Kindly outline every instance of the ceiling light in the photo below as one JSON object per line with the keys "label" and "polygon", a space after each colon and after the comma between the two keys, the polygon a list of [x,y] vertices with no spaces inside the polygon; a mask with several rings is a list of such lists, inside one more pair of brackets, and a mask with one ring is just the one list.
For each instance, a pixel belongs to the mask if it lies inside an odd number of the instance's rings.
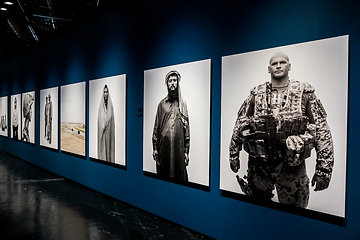
{"label": "ceiling light", "polygon": [[30,31],[35,40],[38,41],[39,40],[35,32],[31,26],[29,25],[28,24],[28,28]]}
{"label": "ceiling light", "polygon": [[9,5],[14,5],[12,4],[14,3],[10,2],[6,1],[8,2],[4,2],[4,4]]}
{"label": "ceiling light", "polygon": [[0,10],[5,11],[7,11],[7,8],[0,8]]}

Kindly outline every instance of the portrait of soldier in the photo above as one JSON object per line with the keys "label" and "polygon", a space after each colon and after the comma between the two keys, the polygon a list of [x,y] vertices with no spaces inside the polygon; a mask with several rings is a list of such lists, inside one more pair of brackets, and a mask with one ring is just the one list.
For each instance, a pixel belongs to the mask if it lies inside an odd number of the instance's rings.
{"label": "portrait of soldier", "polygon": [[310,157],[311,150],[314,148],[316,152],[316,160],[315,173],[311,181],[315,191],[320,191],[328,188],[332,173],[334,161],[334,154],[332,136],[326,119],[327,114],[322,104],[315,94],[315,89],[308,83],[295,80],[290,80],[289,75],[291,64],[287,55],[283,52],[278,52],[270,57],[268,69],[270,76],[270,81],[254,87],[240,108],[237,117],[230,142],[229,151],[230,169],[236,173],[240,168],[239,154],[243,148],[248,154],[248,164],[247,175],[242,178],[238,174],[236,177],[242,191],[247,195],[270,201],[274,195],[273,190],[277,190],[278,202],[304,208],[308,207],[309,197],[309,180],[306,170],[306,159]]}
{"label": "portrait of soldier", "polygon": [[17,98],[15,98],[14,101],[14,106],[12,123],[13,135],[13,139],[19,140],[18,135],[18,130],[19,122],[17,108]]}
{"label": "portrait of soldier", "polygon": [[109,89],[106,84],[103,89],[98,112],[98,158],[105,161],[115,163],[115,121],[113,104],[110,96]]}
{"label": "portrait of soldier", "polygon": [[31,122],[32,114],[32,106],[34,101],[34,97],[30,94],[26,93],[28,94],[25,94],[23,102],[23,117],[25,121],[24,120],[23,135],[23,140],[26,142],[30,142],[29,127],[29,123]]}
{"label": "portrait of soldier", "polygon": [[155,120],[152,138],[153,150],[153,158],[156,162],[156,171],[159,175],[173,178],[184,181],[188,181],[187,167],[189,163],[190,133],[189,124],[189,119],[187,106],[181,95],[180,85],[181,77],[179,72],[173,70],[168,73],[165,78],[165,82],[168,93],[166,97],[162,99],[158,105]]}
{"label": "portrait of soldier", "polygon": [[45,123],[45,133],[44,137],[46,138],[49,143],[50,144],[51,144],[52,132],[52,124],[53,112],[53,108],[51,99],[51,95],[49,94],[50,95],[46,96],[45,112],[44,111],[45,119],[44,117]]}

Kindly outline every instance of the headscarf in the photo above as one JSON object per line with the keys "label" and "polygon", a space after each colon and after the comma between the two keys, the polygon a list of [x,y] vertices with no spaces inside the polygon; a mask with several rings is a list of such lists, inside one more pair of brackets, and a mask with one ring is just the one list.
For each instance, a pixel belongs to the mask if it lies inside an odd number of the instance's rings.
{"label": "headscarf", "polygon": [[186,128],[188,125],[188,114],[186,102],[183,99],[181,93],[180,84],[179,84],[181,80],[181,76],[179,72],[175,70],[171,70],[165,77],[165,82],[167,85],[168,80],[171,75],[176,75],[177,77],[177,85],[178,93],[179,109],[182,116],[182,119],[185,126]]}

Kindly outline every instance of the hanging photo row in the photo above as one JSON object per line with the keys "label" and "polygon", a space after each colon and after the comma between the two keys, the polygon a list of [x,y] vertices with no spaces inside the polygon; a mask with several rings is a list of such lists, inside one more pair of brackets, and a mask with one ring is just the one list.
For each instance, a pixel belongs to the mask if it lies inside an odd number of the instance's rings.
{"label": "hanging photo row", "polygon": [[[86,82],[77,83],[40,90],[40,109],[39,113],[40,125],[39,133],[40,137],[40,145],[45,148],[53,149],[57,151],[60,147],[61,152],[84,157],[86,156],[86,137],[89,136],[89,157],[101,163],[107,163],[114,166],[126,166],[126,74],[89,81],[89,133],[86,133]],[[36,134],[35,91],[19,94],[11,95],[10,100],[10,112],[8,109],[8,96],[0,97],[0,113],[1,119],[0,136],[6,137],[10,136],[11,139],[35,145]]]}
{"label": "hanging photo row", "polygon": [[[308,209],[345,218],[348,94],[348,51],[349,35],[222,57],[221,80],[220,171],[220,187],[222,195],[277,203],[304,209]],[[35,118],[40,120],[40,146],[82,157],[89,157],[92,161],[116,167],[126,166],[126,84],[127,80],[124,74],[93,80],[40,90],[39,98],[40,112],[35,114],[35,91],[0,97],[0,135],[35,145]],[[143,133],[143,175],[190,186],[201,186],[210,188],[211,71],[211,59],[151,69],[144,72]]]}

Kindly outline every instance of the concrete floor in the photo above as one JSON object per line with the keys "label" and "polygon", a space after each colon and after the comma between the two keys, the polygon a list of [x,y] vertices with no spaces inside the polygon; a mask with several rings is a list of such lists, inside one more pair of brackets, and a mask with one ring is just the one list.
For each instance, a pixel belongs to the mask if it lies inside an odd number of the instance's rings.
{"label": "concrete floor", "polygon": [[210,238],[153,215],[76,183],[58,176],[4,152],[0,151],[0,239],[42,239],[46,240],[71,239],[77,240],[90,239],[166,239],[189,239],[193,240]]}

